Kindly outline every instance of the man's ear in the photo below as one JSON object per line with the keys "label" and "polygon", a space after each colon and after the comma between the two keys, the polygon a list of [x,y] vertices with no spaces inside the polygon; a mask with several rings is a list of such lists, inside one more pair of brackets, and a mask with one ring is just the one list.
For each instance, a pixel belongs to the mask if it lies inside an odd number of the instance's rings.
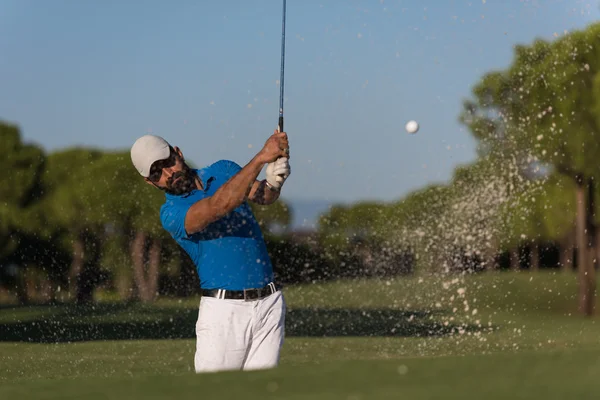
{"label": "man's ear", "polygon": [[180,158],[184,161],[185,160],[183,155],[180,149],[176,146],[173,147],[173,148],[176,153],[179,157]]}

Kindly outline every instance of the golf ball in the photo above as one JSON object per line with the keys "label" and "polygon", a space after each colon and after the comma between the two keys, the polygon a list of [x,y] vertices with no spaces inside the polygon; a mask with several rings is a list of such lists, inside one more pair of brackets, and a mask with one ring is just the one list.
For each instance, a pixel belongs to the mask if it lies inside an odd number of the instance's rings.
{"label": "golf ball", "polygon": [[407,132],[412,134],[417,132],[419,128],[419,126],[417,122],[413,120],[412,120],[408,122],[407,123],[405,127],[405,128]]}

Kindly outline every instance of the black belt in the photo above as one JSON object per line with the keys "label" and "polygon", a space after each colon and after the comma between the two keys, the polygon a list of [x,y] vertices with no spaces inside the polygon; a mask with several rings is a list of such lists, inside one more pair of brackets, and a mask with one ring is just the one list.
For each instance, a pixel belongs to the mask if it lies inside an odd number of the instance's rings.
{"label": "black belt", "polygon": [[218,298],[219,299],[233,299],[254,300],[263,298],[268,296],[274,293],[280,289],[275,283],[271,282],[267,286],[260,288],[247,289],[239,291],[220,289],[202,289],[201,294],[202,296]]}

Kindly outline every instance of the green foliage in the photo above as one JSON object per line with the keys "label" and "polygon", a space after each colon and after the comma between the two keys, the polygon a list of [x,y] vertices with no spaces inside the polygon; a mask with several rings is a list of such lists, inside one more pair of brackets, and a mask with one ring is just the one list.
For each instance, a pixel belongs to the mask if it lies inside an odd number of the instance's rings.
{"label": "green foliage", "polygon": [[386,205],[378,202],[360,202],[349,206],[339,205],[333,206],[330,211],[319,218],[319,227],[323,235],[327,236],[338,233],[343,233],[348,236],[367,236],[373,234],[382,221],[383,216]]}
{"label": "green foliage", "polygon": [[42,150],[38,147],[34,145],[27,145],[21,142],[20,130],[15,126],[4,123],[0,123],[0,154],[2,154],[0,161],[0,166],[3,173],[0,179],[0,198],[5,203],[11,203],[18,207],[25,207],[29,205],[39,197],[39,174],[44,162],[44,155]]}
{"label": "green foliage", "polygon": [[[106,285],[126,295],[131,287],[131,240],[136,232],[143,231],[149,239],[159,239],[161,250],[160,271],[176,284],[183,257],[178,246],[161,226],[159,212],[165,200],[165,194],[143,180],[132,165],[128,151],[103,151],[98,149],[78,148],[63,149],[46,156],[37,147],[21,144],[19,128],[6,124],[0,124],[0,148],[6,156],[0,162],[4,171],[11,171],[1,177],[0,193],[2,201],[0,205],[0,267],[11,257],[31,266],[43,269],[53,281],[67,282],[75,246],[84,245],[85,268],[98,276],[108,273],[109,279]],[[268,235],[271,228],[289,225],[291,217],[289,209],[282,199],[267,207],[251,204],[254,213]]]}
{"label": "green foliage", "polygon": [[595,24],[582,31],[573,33],[551,43],[539,39],[529,46],[516,46],[513,63],[506,71],[488,73],[473,90],[474,99],[468,100],[465,104],[461,119],[480,142],[480,149],[525,157],[553,166],[557,171],[569,174],[581,173],[595,177],[599,172],[597,160],[600,156],[600,47],[600,24]]}
{"label": "green foliage", "polygon": [[289,206],[285,201],[280,198],[272,204],[266,206],[260,205],[250,202],[249,203],[253,213],[261,227],[268,233],[275,231],[276,227],[280,227],[284,229],[288,228],[291,222],[291,211]]}
{"label": "green foliage", "polygon": [[19,245],[18,240],[21,235],[35,232],[39,225],[30,210],[40,198],[40,176],[45,160],[43,152],[40,148],[34,145],[23,144],[19,127],[0,121],[0,166],[1,173],[0,178],[0,265],[3,257],[8,257],[16,251]]}
{"label": "green foliage", "polygon": [[529,187],[530,190],[523,191],[515,195],[502,209],[502,230],[503,248],[508,249],[525,241],[543,242],[552,241],[560,241],[573,230],[576,211],[576,205],[574,200],[575,184],[572,179],[563,175],[555,174],[546,179],[536,182]]}
{"label": "green foliage", "polygon": [[571,33],[554,41],[537,40],[530,45],[516,45],[512,64],[506,70],[490,72],[473,88],[473,97],[466,101],[460,119],[469,129],[478,142],[480,154],[489,157],[499,165],[509,162],[517,166],[519,173],[512,177],[528,180],[544,175],[544,181],[535,183],[535,190],[523,190],[523,185],[516,184],[503,211],[505,221],[500,232],[500,241],[509,247],[525,240],[560,240],[572,230],[575,217],[575,179],[578,175],[600,179],[600,102],[600,24],[596,23],[581,31]]}

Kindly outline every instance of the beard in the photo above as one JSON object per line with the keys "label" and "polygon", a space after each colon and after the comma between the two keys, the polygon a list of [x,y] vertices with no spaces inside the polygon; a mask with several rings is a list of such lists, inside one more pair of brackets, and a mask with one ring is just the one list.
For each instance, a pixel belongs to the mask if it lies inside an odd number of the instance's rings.
{"label": "beard", "polygon": [[164,189],[164,191],[170,194],[175,195],[179,195],[188,193],[197,188],[195,180],[196,176],[195,172],[191,169],[189,167],[185,166],[183,170],[175,173],[167,180],[167,185]]}

